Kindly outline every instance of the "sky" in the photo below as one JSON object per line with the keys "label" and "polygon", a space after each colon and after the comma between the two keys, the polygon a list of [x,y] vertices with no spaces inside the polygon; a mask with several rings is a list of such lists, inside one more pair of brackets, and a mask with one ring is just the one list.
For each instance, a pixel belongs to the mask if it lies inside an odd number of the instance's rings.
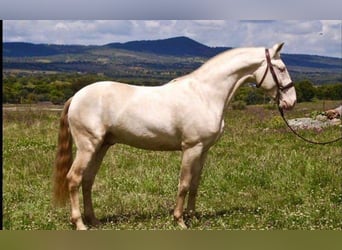
{"label": "sky", "polygon": [[342,20],[219,20],[88,20],[50,20],[5,20],[3,24],[3,42],[12,42],[16,41],[38,43],[61,44],[102,45],[114,42],[124,42],[138,40],[149,40],[162,39],[179,36],[186,36],[199,42],[212,47],[218,46],[235,47],[257,46],[270,47],[279,42],[285,42],[284,53],[296,53],[338,57],[342,58]]}

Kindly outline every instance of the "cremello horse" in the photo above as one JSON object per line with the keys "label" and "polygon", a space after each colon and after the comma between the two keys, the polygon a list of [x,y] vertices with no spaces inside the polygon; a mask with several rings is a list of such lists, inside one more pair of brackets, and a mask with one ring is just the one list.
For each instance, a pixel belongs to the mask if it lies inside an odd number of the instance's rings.
{"label": "cremello horse", "polygon": [[[208,150],[220,137],[224,129],[224,113],[236,90],[245,82],[255,82],[277,101],[281,109],[289,109],[293,107],[296,101],[296,94],[288,72],[279,54],[283,44],[276,44],[271,49],[259,48],[242,48],[226,51],[212,58],[195,71],[159,87],[138,87],[116,82],[98,82],[87,86],[82,89],[66,102],[61,117],[54,181],[54,193],[55,201],[63,203],[70,197],[71,205],[71,221],[76,225],[77,229],[86,229],[81,216],[79,201],[79,188],[82,184],[84,208],[84,218],[91,226],[99,223],[95,216],[92,203],[91,192],[95,177],[104,156],[109,147],[117,143],[121,143],[148,150],[182,150],[182,156],[178,190],[174,212],[174,218],[182,228],[186,228],[183,218],[183,210],[185,199],[188,193],[187,211],[194,211],[197,191],[201,173]],[[72,162],[72,137],[76,145],[77,150],[75,158]]]}

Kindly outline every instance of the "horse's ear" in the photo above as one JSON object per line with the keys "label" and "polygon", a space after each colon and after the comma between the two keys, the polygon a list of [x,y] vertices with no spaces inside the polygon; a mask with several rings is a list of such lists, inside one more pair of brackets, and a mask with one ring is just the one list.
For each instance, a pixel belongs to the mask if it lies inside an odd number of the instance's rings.
{"label": "horse's ear", "polygon": [[276,44],[273,46],[274,54],[274,55],[279,54],[284,44],[284,42]]}

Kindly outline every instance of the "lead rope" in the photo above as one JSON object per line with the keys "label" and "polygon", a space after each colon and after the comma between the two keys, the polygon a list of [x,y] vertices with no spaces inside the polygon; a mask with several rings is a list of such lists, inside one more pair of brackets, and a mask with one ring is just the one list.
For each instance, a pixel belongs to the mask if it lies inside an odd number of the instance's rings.
{"label": "lead rope", "polygon": [[278,109],[282,118],[287,126],[296,136],[309,143],[319,145],[324,145],[334,143],[340,140],[342,140],[342,136],[336,139],[330,141],[320,142],[310,140],[297,133],[289,124],[284,115],[284,113],[282,109],[281,109],[279,105],[278,104]]}

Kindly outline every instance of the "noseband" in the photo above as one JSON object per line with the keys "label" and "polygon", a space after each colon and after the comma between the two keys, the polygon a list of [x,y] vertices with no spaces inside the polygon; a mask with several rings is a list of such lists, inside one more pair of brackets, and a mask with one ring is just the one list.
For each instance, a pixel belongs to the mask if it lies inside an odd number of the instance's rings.
{"label": "noseband", "polygon": [[278,89],[278,98],[281,90],[282,91],[283,91],[288,89],[292,87],[294,87],[294,83],[292,81],[288,84],[284,86],[282,86],[279,82],[278,78],[274,70],[274,68],[272,64],[270,56],[269,51],[268,49],[265,49],[266,60],[267,62],[267,67],[265,72],[259,84],[257,84],[258,89],[263,83],[267,75],[269,69],[271,73],[274,81],[275,82]]}

